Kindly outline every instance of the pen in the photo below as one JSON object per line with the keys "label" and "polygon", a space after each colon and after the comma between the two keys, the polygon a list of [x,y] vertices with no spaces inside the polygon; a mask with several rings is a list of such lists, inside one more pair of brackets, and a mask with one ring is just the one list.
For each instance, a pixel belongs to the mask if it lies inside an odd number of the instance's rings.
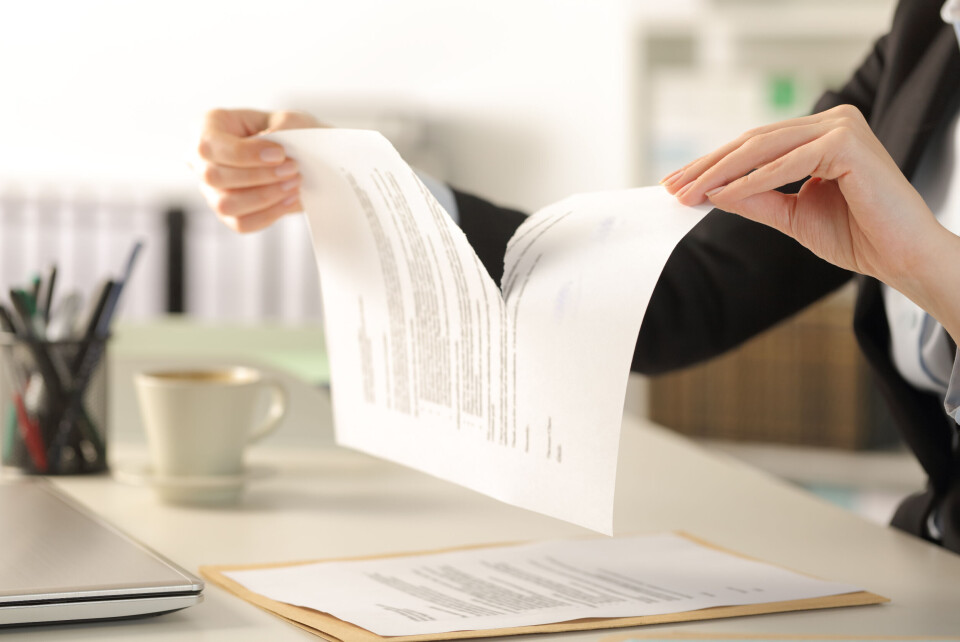
{"label": "pen", "polygon": [[108,293],[105,304],[96,323],[96,336],[104,337],[108,335],[110,326],[119,304],[120,297],[131,276],[138,256],[143,246],[142,242],[138,241],[134,245],[128,257],[123,275],[119,281],[113,282],[110,290]]}
{"label": "pen", "polygon": [[[4,445],[2,452],[6,461],[17,461],[9,455],[13,453],[16,442],[15,436],[18,431],[18,418],[16,408],[10,408],[7,419],[5,428]],[[8,334],[11,344],[15,340],[18,333],[14,324],[13,318],[6,307],[0,304],[0,326],[4,333]],[[16,376],[11,381],[11,386],[17,386]],[[13,368],[14,364],[10,363],[8,367]]]}
{"label": "pen", "polygon": [[83,305],[83,300],[81,294],[77,292],[70,292],[59,300],[56,306],[50,313],[50,320],[47,330],[47,339],[51,341],[67,340],[72,334]]}
{"label": "pen", "polygon": [[31,280],[31,284],[29,292],[27,294],[29,295],[35,306],[38,299],[39,292],[41,285],[41,279],[40,275],[34,275]]}
{"label": "pen", "polygon": [[129,281],[136,261],[144,245],[142,241],[137,241],[132,248],[127,261],[122,281],[121,281],[124,285]]}
{"label": "pen", "polygon": [[100,321],[115,285],[114,281],[106,278],[98,287],[85,312],[78,322],[78,339],[81,343],[70,368],[72,372],[77,372],[84,360],[89,349],[90,341],[96,337]]}
{"label": "pen", "polygon": [[45,331],[49,324],[53,294],[57,275],[57,266],[53,263],[48,269],[45,278],[42,279],[39,290],[37,294],[37,306],[39,315]]}
{"label": "pen", "polygon": [[[144,244],[138,241],[134,245],[128,258],[122,279],[118,281],[107,279],[102,282],[84,317],[80,322],[83,329],[80,337],[81,347],[74,360],[71,370],[78,379],[87,367],[91,368],[97,363],[86,364],[87,356],[90,352],[91,341],[96,338],[105,338],[109,333],[109,329],[119,304],[121,294],[132,273],[137,258]],[[100,350],[95,355],[98,360]]]}
{"label": "pen", "polygon": [[11,334],[17,337],[22,336],[23,332],[17,327],[17,324],[7,307],[1,304],[0,305],[0,328],[2,328],[4,332]]}
{"label": "pen", "polygon": [[78,444],[81,453],[87,460],[91,445],[94,452],[103,452],[103,444],[98,435],[96,428],[87,416],[77,417],[78,411],[82,409],[82,398],[95,372],[104,350],[103,342],[109,335],[110,327],[119,305],[120,298],[126,284],[130,279],[143,243],[138,241],[133,246],[127,260],[122,278],[118,281],[107,281],[103,284],[89,309],[83,324],[86,329],[83,333],[81,348],[74,362],[71,392],[59,424],[57,437],[54,443],[59,444],[70,435],[70,429],[74,422],[86,432],[87,442]]}
{"label": "pen", "polygon": [[16,288],[10,288],[10,296],[15,311],[19,317],[28,335],[38,335],[38,325],[36,317],[36,308],[35,299],[33,295],[25,290]]}
{"label": "pen", "polygon": [[23,399],[23,391],[26,387],[17,373],[14,364],[7,359],[3,359],[4,364],[7,369],[13,390],[14,409],[17,423],[29,456],[38,472],[48,472],[48,462],[39,424],[36,419],[30,416]]}
{"label": "pen", "polygon": [[38,472],[48,472],[48,462],[38,422],[30,416],[25,406],[22,395],[19,391],[14,391],[14,402],[22,435],[29,454]]}
{"label": "pen", "polygon": [[109,333],[110,325],[118,307],[121,293],[123,289],[124,281],[119,281],[115,282],[111,281],[105,302],[102,310],[96,320],[94,336],[99,337],[106,337]]}

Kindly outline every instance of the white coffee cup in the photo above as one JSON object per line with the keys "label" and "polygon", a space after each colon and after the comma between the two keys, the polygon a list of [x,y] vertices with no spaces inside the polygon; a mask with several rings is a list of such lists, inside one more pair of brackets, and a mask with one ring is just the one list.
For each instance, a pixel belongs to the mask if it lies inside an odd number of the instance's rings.
{"label": "white coffee cup", "polygon": [[[243,488],[244,476],[243,456],[247,445],[267,435],[278,427],[286,411],[288,393],[278,381],[266,378],[257,370],[244,367],[216,368],[143,372],[135,375],[136,388],[151,455],[152,466],[151,479],[161,498],[169,502],[215,504],[236,502]],[[266,393],[270,394],[270,402],[264,418],[257,417]]]}

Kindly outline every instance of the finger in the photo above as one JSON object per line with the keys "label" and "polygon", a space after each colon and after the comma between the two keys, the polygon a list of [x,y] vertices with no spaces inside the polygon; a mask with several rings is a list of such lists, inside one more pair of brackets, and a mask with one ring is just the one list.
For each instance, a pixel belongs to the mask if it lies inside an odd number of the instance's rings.
{"label": "finger", "polygon": [[[819,122],[810,124],[786,127],[753,136],[705,171],[699,177],[676,192],[681,203],[688,205],[696,205],[703,202],[706,193],[748,174],[753,170],[759,171],[792,151],[821,137],[828,132],[833,125],[829,122]],[[775,186],[783,185],[791,181],[786,181]]]}
{"label": "finger", "polygon": [[[798,181],[810,176],[834,180],[844,173],[842,166],[835,162],[835,149],[846,153],[854,142],[850,136],[833,129],[829,134],[801,146],[750,173],[723,186],[709,190],[706,194],[713,203],[734,203],[760,193],[772,191],[783,185]],[[842,137],[847,143],[837,148],[835,140]]]}
{"label": "finger", "polygon": [[200,171],[201,178],[205,184],[219,190],[224,190],[263,186],[287,181],[297,176],[299,171],[297,163],[293,159],[288,159],[278,166],[257,168],[237,168],[205,162]]}
{"label": "finger", "polygon": [[749,130],[738,137],[713,151],[693,161],[664,179],[664,184],[671,193],[675,193],[701,175],[708,169],[752,138],[761,135],[784,128],[807,125],[823,121],[829,118],[829,111],[810,115],[773,123]]}
{"label": "finger", "polygon": [[711,202],[717,207],[725,211],[734,213],[748,219],[771,227],[793,237],[792,217],[795,211],[797,197],[774,191],[768,191],[737,200],[733,198],[726,198],[726,194],[718,198],[711,197]]}
{"label": "finger", "polygon": [[281,145],[254,136],[269,126],[270,113],[253,110],[236,110],[216,109],[206,112],[197,150],[200,159],[211,163],[235,167],[252,167],[278,165],[285,159],[285,154]]}
{"label": "finger", "polygon": [[248,233],[261,230],[271,225],[278,220],[287,215],[302,212],[303,208],[300,199],[296,197],[270,207],[264,210],[239,217],[219,216],[220,220],[233,231],[241,233]]}
{"label": "finger", "polygon": [[215,212],[220,215],[230,217],[240,217],[265,210],[280,203],[288,201],[292,198],[297,198],[299,194],[300,177],[296,177],[283,183],[275,184],[267,186],[223,191],[214,190],[211,205]]}
{"label": "finger", "polygon": [[[746,218],[769,226],[793,238],[823,258],[837,265],[849,267],[847,252],[838,249],[851,243],[848,204],[836,181],[825,181],[815,177],[805,182],[798,194],[792,195],[771,191],[755,194],[738,201],[726,199],[727,194],[714,200],[717,206]],[[859,271],[863,271],[862,266],[853,266]]]}
{"label": "finger", "polygon": [[852,105],[840,105],[826,111],[773,123],[749,130],[736,139],[693,161],[664,179],[663,184],[671,194],[676,194],[685,186],[698,178],[711,167],[752,138],[785,128],[805,126],[818,123],[825,124],[831,122],[850,127],[859,131],[869,131],[869,126],[860,111]]}
{"label": "finger", "polygon": [[684,177],[684,173],[692,166],[704,158],[703,155],[669,174],[660,180],[660,184],[664,186],[671,194],[673,194],[686,183],[683,179]]}
{"label": "finger", "polygon": [[241,138],[225,132],[213,130],[204,130],[196,153],[203,161],[223,166],[247,168],[270,166],[279,166],[286,158],[285,151],[280,144],[258,137]]}

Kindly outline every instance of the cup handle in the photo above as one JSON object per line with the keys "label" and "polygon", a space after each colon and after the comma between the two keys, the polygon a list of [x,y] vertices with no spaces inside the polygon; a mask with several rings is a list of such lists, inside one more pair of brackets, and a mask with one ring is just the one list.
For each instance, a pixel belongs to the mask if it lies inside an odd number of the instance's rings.
{"label": "cup handle", "polygon": [[266,416],[263,422],[251,432],[248,438],[248,444],[257,441],[275,430],[279,425],[286,412],[287,407],[288,395],[284,386],[277,381],[273,380],[268,380],[263,383],[270,390],[272,399]]}

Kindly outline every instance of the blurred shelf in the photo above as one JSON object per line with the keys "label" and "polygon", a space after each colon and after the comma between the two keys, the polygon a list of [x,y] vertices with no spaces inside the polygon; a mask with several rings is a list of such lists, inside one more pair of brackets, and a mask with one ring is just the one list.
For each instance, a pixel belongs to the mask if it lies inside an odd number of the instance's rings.
{"label": "blurred shelf", "polygon": [[654,182],[663,174],[758,125],[807,113],[824,89],[838,87],[867,55],[874,40],[888,28],[894,2],[890,0],[848,0],[800,2],[740,1],[706,2],[664,15],[638,11],[634,50],[637,82],[636,86],[638,154],[635,163],[639,185]]}

